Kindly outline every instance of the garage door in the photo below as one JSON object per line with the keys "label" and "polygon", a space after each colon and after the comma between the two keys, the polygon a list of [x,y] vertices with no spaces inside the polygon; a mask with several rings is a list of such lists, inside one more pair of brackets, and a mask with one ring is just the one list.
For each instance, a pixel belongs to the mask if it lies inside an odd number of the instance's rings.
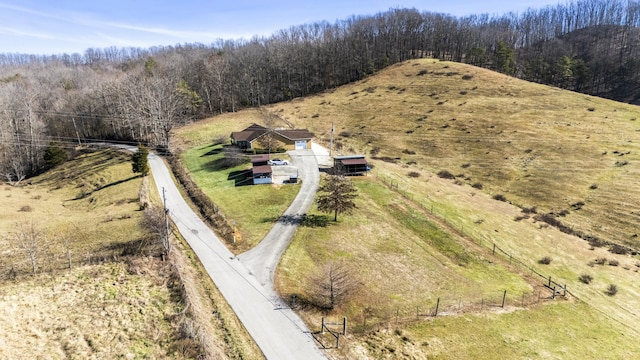
{"label": "garage door", "polygon": [[306,149],[306,146],[307,142],[305,141],[295,141],[295,149],[298,150]]}

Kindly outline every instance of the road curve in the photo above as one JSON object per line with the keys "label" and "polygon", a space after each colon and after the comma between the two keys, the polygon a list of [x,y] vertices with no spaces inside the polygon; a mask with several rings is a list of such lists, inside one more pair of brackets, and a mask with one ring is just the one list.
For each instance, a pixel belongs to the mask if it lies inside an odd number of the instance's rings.
{"label": "road curve", "polygon": [[296,198],[263,240],[254,248],[238,256],[240,260],[251,272],[255,276],[262,286],[272,291],[274,273],[281,256],[289,244],[302,217],[313,203],[319,182],[318,164],[313,150],[297,150],[288,152],[292,160],[292,164],[298,168],[298,175],[302,180],[302,185]]}
{"label": "road curve", "polygon": [[[203,223],[187,204],[177,189],[163,160],[155,154],[149,154],[148,160],[159,194],[164,194],[169,214],[180,232],[198,257],[211,278],[259,347],[267,359],[306,359],[326,359],[303,322],[277,295],[273,290],[271,281],[273,270],[295,230],[295,226],[283,226],[282,231],[287,234],[285,242],[283,236],[264,246],[275,248],[267,253],[265,261],[253,260],[248,253],[245,260],[251,271],[228,250],[207,225]],[[308,173],[305,169],[309,166],[313,167],[316,157],[294,153],[292,157],[304,176],[302,188],[315,193],[315,189],[312,185],[314,176],[319,177],[317,169]],[[304,198],[296,208],[308,208],[313,200],[313,196],[305,193]],[[302,189],[294,202],[296,204],[303,193]]]}

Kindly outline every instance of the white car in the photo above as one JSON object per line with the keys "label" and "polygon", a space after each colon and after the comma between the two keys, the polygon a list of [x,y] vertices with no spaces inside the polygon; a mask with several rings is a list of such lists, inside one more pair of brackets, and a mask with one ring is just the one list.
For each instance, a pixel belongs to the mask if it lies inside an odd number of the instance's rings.
{"label": "white car", "polygon": [[268,164],[271,165],[275,166],[280,165],[287,165],[289,164],[288,161],[276,158],[277,159],[272,159],[268,161]]}

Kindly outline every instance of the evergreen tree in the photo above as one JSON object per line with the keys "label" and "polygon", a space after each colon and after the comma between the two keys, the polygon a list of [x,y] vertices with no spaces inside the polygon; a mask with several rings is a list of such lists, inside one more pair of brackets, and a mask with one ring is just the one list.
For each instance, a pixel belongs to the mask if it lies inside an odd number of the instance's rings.
{"label": "evergreen tree", "polygon": [[329,175],[325,183],[319,187],[318,191],[325,194],[319,195],[317,201],[319,210],[328,213],[334,212],[334,221],[337,221],[337,217],[338,213],[351,214],[352,211],[356,206],[353,199],[357,197],[357,190],[350,180],[347,177],[338,175]]}
{"label": "evergreen tree", "polygon": [[137,151],[132,156],[132,171],[135,173],[141,173],[144,177],[149,173],[148,156],[149,152],[148,148],[140,144],[139,143]]}

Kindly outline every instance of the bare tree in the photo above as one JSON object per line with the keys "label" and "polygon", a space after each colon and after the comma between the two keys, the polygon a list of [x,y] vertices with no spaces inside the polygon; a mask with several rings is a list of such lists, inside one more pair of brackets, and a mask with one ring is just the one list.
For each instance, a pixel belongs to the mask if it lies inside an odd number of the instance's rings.
{"label": "bare tree", "polygon": [[44,251],[44,246],[46,242],[45,234],[34,221],[24,221],[16,224],[16,229],[13,236],[17,249],[24,252],[28,256],[31,266],[33,275],[35,274],[37,269],[37,265],[41,252]]}
{"label": "bare tree", "polygon": [[316,298],[316,302],[318,306],[331,310],[340,305],[358,290],[359,284],[354,274],[350,270],[345,262],[339,261],[332,261],[323,266],[321,272],[312,278],[312,281],[315,285],[314,294]]}
{"label": "bare tree", "polygon": [[169,228],[167,216],[164,209],[156,206],[149,206],[144,211],[143,226],[152,234],[155,240],[161,244],[165,255],[169,255],[172,247],[171,245]]}

